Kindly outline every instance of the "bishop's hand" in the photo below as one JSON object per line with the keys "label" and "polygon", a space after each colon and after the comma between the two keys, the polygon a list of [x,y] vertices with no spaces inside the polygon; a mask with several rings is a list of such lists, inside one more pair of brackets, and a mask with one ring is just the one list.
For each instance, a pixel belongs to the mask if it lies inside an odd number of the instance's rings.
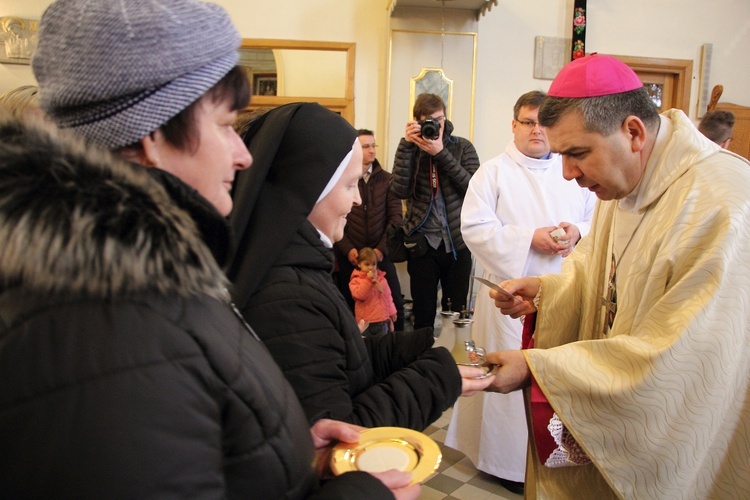
{"label": "bishop's hand", "polygon": [[507,299],[505,295],[494,290],[490,290],[489,295],[495,302],[496,307],[500,309],[501,313],[516,318],[536,312],[537,309],[533,302],[541,287],[541,281],[536,277],[529,277],[510,280],[500,283],[501,287],[514,296],[513,300]]}
{"label": "bishop's hand", "polygon": [[495,372],[495,376],[492,382],[485,390],[489,392],[499,392],[505,394],[529,386],[531,379],[531,373],[522,350],[514,351],[498,351],[486,354],[486,362],[498,365]]}

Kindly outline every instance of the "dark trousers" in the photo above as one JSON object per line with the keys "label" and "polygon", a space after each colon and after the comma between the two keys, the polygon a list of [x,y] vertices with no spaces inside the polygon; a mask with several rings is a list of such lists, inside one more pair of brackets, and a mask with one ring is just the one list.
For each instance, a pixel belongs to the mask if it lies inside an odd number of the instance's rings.
{"label": "dark trousers", "polygon": [[[384,256],[383,262],[378,263],[378,268],[382,270],[386,273],[385,277],[390,289],[397,314],[397,319],[394,323],[394,329],[401,332],[404,328],[404,298],[402,293],[397,271],[394,264],[388,256]],[[348,259],[337,251],[336,254],[338,261],[339,272],[338,273],[338,285],[340,290],[350,307],[354,312],[354,300],[351,295],[349,284],[352,272],[355,268]]]}
{"label": "dark trousers", "polygon": [[448,302],[450,299],[450,311],[461,312],[467,308],[467,300],[472,263],[471,252],[467,249],[457,251],[457,260],[452,253],[446,253],[443,243],[436,249],[430,248],[422,257],[410,257],[407,266],[410,277],[411,294],[413,302],[414,328],[430,327],[434,326],[437,308],[437,300],[438,282],[442,288],[442,297],[441,304],[443,312],[449,310]]}

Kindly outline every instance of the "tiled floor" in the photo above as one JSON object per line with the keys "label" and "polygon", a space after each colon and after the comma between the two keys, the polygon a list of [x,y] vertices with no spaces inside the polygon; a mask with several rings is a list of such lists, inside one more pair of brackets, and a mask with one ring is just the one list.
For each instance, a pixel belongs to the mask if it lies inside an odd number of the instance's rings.
{"label": "tiled floor", "polygon": [[[452,413],[452,408],[446,411],[439,419],[427,428],[424,432],[439,444],[442,452],[442,460],[437,472],[429,479],[423,483],[420,499],[425,500],[495,500],[499,499],[512,500],[522,500],[523,496],[511,492],[503,487],[496,477],[477,470],[469,459],[463,453],[443,445]],[[436,312],[435,329],[435,335],[440,337],[441,323],[440,316]],[[405,331],[413,328],[411,321],[405,321]],[[409,318],[411,301],[407,301],[406,308],[407,318]]]}
{"label": "tiled floor", "polygon": [[522,500],[523,496],[511,492],[504,488],[495,477],[475,469],[471,461],[460,452],[448,447],[443,444],[446,434],[452,410],[449,409],[433,424],[426,429],[425,433],[438,443],[442,452],[442,460],[437,473],[423,484],[420,498],[426,500],[454,499],[471,500],[490,500],[499,499]]}

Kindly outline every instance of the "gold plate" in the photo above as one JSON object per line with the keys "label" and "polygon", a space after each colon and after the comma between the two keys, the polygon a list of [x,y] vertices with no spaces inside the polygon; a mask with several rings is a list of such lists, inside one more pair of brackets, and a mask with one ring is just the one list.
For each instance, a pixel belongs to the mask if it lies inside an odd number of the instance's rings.
{"label": "gold plate", "polygon": [[334,446],[331,458],[331,470],[337,475],[352,471],[379,472],[394,469],[413,472],[412,484],[420,483],[428,478],[438,467],[442,458],[440,449],[436,442],[422,433],[407,428],[393,427],[379,427],[364,430],[360,432],[361,437],[359,443],[347,443],[341,442]]}

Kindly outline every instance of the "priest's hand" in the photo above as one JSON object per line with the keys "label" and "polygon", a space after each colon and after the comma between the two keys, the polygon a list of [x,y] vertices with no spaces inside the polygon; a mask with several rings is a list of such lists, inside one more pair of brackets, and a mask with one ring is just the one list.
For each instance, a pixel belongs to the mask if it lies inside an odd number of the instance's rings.
{"label": "priest's hand", "polygon": [[499,308],[502,314],[516,318],[536,312],[537,309],[533,302],[540,289],[541,281],[536,277],[529,277],[510,280],[500,283],[501,287],[514,296],[513,301],[509,300],[502,294],[494,290],[490,290],[489,295],[495,302],[496,307]]}
{"label": "priest's hand", "polygon": [[570,247],[570,243],[566,237],[560,237],[557,241],[549,234],[558,228],[555,226],[539,227],[534,231],[531,243],[531,249],[539,253],[547,255],[554,255],[566,250]]}
{"label": "priest's hand", "polygon": [[563,258],[568,256],[573,250],[577,242],[580,240],[581,236],[579,228],[574,224],[566,222],[562,222],[557,226],[565,231],[565,235],[558,238],[557,243],[565,246],[566,248],[557,252]]}
{"label": "priest's hand", "polygon": [[522,351],[518,350],[516,351],[498,351],[486,354],[486,359],[488,363],[492,363],[498,365],[492,382],[485,391],[498,392],[505,394],[528,386],[531,381],[531,374]]}

